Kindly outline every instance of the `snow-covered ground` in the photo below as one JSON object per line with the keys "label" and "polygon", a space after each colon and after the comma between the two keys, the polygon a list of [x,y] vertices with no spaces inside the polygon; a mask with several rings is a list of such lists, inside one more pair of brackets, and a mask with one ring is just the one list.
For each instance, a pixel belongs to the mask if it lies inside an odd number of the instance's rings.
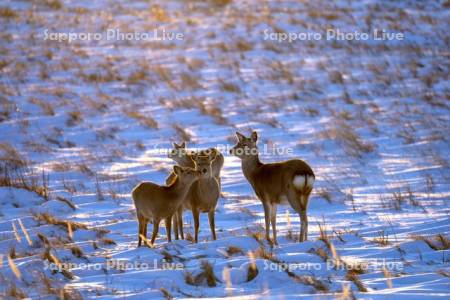
{"label": "snow-covered ground", "polygon": [[[450,297],[449,242],[450,157],[449,12],[449,1],[220,1],[84,1],[41,0],[0,2],[0,297],[59,298],[137,298],[142,299],[199,297],[276,298],[446,298]],[[200,243],[186,240],[167,243],[163,224],[154,248],[137,247],[137,223],[129,191],[141,180],[163,183],[173,164],[164,151],[184,139],[191,148],[220,147],[226,159],[222,174],[222,193],[216,213],[217,240],[212,242],[206,214],[201,215]],[[226,148],[235,145],[234,131],[248,134],[253,130],[259,131],[259,146],[283,152],[267,151],[260,156],[265,163],[296,157],[307,161],[316,173],[316,185],[309,202],[309,241],[298,243],[299,218],[289,206],[280,207],[277,215],[279,246],[272,246],[263,239],[263,209],[241,171],[240,161],[226,153]],[[276,41],[273,33],[320,33],[325,37],[327,29],[369,33],[376,29],[405,34],[404,40],[316,40]],[[130,32],[167,34],[163,41],[105,39],[108,29]],[[49,33],[102,33],[101,39],[54,41]],[[192,214],[185,212],[185,232],[193,236]],[[168,40],[175,32],[183,38]]]}

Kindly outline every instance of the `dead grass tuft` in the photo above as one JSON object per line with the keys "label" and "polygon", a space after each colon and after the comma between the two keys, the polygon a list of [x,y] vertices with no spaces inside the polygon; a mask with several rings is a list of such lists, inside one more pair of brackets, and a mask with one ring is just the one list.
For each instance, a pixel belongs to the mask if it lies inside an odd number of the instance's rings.
{"label": "dead grass tuft", "polygon": [[176,123],[171,127],[173,127],[178,136],[182,141],[191,142],[192,137],[191,134],[181,125]]}
{"label": "dead grass tuft", "polygon": [[76,210],[77,207],[76,206],[73,202],[64,197],[60,196],[57,196],[56,199],[57,200],[66,204],[73,210]]}
{"label": "dead grass tuft", "polygon": [[163,295],[165,299],[169,300],[173,299],[173,297],[171,293],[166,289],[163,287],[159,289]]}
{"label": "dead grass tuft", "polygon": [[368,292],[367,288],[365,286],[361,281],[356,273],[352,271],[348,271],[345,277],[345,279],[353,282],[357,287],[360,292]]}
{"label": "dead grass tuft", "polygon": [[75,277],[74,276],[69,270],[65,269],[63,263],[62,265],[58,257],[52,253],[51,252],[50,248],[48,247],[43,254],[43,259],[45,259],[56,266],[59,272],[65,277],[70,280],[71,280]]}
{"label": "dead grass tuft", "polygon": [[385,231],[386,230],[382,230],[378,232],[378,237],[373,238],[372,241],[373,242],[382,246],[386,246],[389,245],[389,240],[388,236]]}
{"label": "dead grass tuft", "polygon": [[129,117],[138,121],[140,124],[149,128],[156,129],[158,128],[158,124],[156,120],[149,116],[144,115],[138,112],[138,111],[127,110],[123,112]]}
{"label": "dead grass tuft", "polygon": [[8,19],[12,19],[18,17],[18,15],[15,11],[8,7],[0,7],[0,17],[3,18]]}
{"label": "dead grass tuft", "polygon": [[70,248],[72,254],[78,258],[84,258],[84,253],[81,248],[75,245],[72,245]]}
{"label": "dead grass tuft", "polygon": [[102,238],[101,241],[103,244],[108,245],[116,245],[117,243],[113,240],[109,238]]}
{"label": "dead grass tuft", "polygon": [[414,240],[419,240],[423,241],[432,249],[436,251],[439,251],[446,250],[450,249],[450,240],[443,234],[436,234],[438,235],[430,236],[422,236],[418,235],[413,237]]}
{"label": "dead grass tuft", "polygon": [[5,167],[1,169],[10,168],[14,170],[20,168],[24,167],[28,165],[27,161],[12,145],[7,142],[3,142],[1,143],[0,144],[0,161],[2,161],[5,166]]}
{"label": "dead grass tuft", "polygon": [[185,279],[185,282],[190,285],[196,286],[200,286],[205,283],[209,287],[214,287],[218,284],[217,283],[219,280],[215,276],[212,265],[207,261],[205,260],[201,262],[201,270],[202,270],[199,274],[195,276],[190,272],[186,271],[184,275]]}
{"label": "dead grass tuft", "polygon": [[35,220],[40,222],[44,222],[48,224],[59,226],[63,228],[63,229],[67,229],[69,225],[73,231],[75,231],[79,229],[82,229],[87,230],[89,228],[85,224],[77,222],[66,220],[60,220],[53,216],[48,213],[36,213],[32,216],[34,216]]}
{"label": "dead grass tuft", "polygon": [[375,151],[375,145],[364,141],[353,128],[353,127],[346,123],[341,120],[337,120],[333,122],[334,126],[323,132],[322,135],[326,138],[334,140],[341,146],[345,153],[352,157],[361,158],[365,154]]}
{"label": "dead grass tuft", "polygon": [[18,167],[17,162],[14,162],[15,166],[11,167],[11,165],[7,163],[0,167],[0,187],[8,187],[27,190],[27,191],[36,193],[39,196],[43,198],[47,201],[50,197],[49,186],[49,178],[45,171],[42,172],[42,176],[41,178],[37,175],[33,169],[26,167]]}
{"label": "dead grass tuft", "polygon": [[244,254],[241,248],[234,246],[229,246],[226,250],[226,252],[228,255],[230,257],[236,254]]}
{"label": "dead grass tuft", "polygon": [[13,299],[26,299],[27,297],[25,293],[13,283],[11,287],[7,290],[7,295]]}

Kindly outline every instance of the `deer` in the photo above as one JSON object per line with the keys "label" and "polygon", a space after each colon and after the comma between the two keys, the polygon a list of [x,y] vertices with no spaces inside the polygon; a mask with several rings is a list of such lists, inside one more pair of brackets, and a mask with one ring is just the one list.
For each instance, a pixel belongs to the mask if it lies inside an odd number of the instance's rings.
{"label": "deer", "polygon": [[[172,159],[181,166],[188,167],[192,167],[202,171],[208,170],[207,178],[211,174],[213,178],[203,179],[192,185],[188,195],[188,200],[184,202],[184,206],[180,206],[173,218],[173,224],[176,241],[180,237],[184,240],[183,224],[183,220],[182,216],[185,209],[192,210],[194,221],[194,229],[197,225],[195,232],[195,241],[198,242],[198,228],[199,216],[200,211],[204,212],[208,212],[208,216],[213,240],[216,240],[214,215],[221,189],[220,174],[221,169],[224,163],[224,157],[217,149],[211,148],[196,152],[186,149],[186,143],[184,142],[179,145],[173,142],[173,149],[168,153],[168,157]],[[167,185],[173,180],[175,174],[171,173],[166,180]],[[218,184],[218,189],[216,189],[216,181]]]}
{"label": "deer", "polygon": [[310,195],[312,191],[315,180],[315,174],[309,165],[301,159],[295,159],[272,163],[262,163],[259,159],[259,152],[257,146],[258,135],[254,130],[249,138],[236,131],[237,143],[230,151],[230,154],[238,157],[241,161],[242,170],[245,177],[252,187],[256,195],[262,203],[264,209],[265,223],[265,237],[270,243],[270,224],[272,225],[273,237],[273,243],[277,245],[276,219],[277,205],[282,204],[289,203],[294,210],[299,214],[301,226],[300,230],[299,241],[302,242],[307,240],[308,225],[307,210]]}
{"label": "deer", "polygon": [[131,193],[135,208],[138,221],[138,247],[140,247],[143,239],[147,243],[147,226],[150,220],[153,224],[153,231],[150,243],[152,247],[159,230],[159,225],[161,220],[165,220],[167,239],[171,243],[171,223],[172,217],[184,200],[192,184],[204,176],[201,172],[192,168],[173,166],[173,172],[175,175],[174,179],[167,185],[159,185],[152,182],[141,182],[133,189]]}
{"label": "deer", "polygon": [[[195,167],[194,163],[190,157],[196,152],[186,149],[186,142],[182,142],[181,144],[173,143],[173,149],[168,152],[168,157],[176,162],[180,166],[189,167],[194,168]],[[220,151],[214,148],[211,148],[197,152],[202,155],[208,155],[213,152],[216,153],[216,157],[212,164],[212,173],[214,177],[218,180],[220,185],[220,172],[224,164],[224,157]],[[172,172],[166,180],[166,183],[170,182],[173,178],[173,174]]]}

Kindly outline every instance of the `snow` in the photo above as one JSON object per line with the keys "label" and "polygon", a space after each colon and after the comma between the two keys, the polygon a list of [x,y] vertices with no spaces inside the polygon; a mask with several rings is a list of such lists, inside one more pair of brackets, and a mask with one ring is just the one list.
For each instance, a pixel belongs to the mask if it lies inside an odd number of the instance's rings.
{"label": "snow", "polygon": [[[134,299],[209,297],[309,299],[361,298],[366,299],[446,298],[450,296],[449,240],[450,231],[449,122],[448,1],[317,1],[161,1],[76,1],[3,2],[0,7],[0,178],[0,297],[56,298],[65,293],[74,297],[108,299],[128,297]],[[130,192],[141,180],[163,184],[173,165],[166,152],[185,138],[189,149],[219,148],[226,158],[221,175],[222,192],[216,212],[217,241],[212,241],[206,213],[201,214],[199,244],[186,240],[167,242],[163,221],[154,247],[137,247],[137,223]],[[264,240],[264,210],[242,172],[240,160],[227,151],[236,144],[235,131],[248,135],[256,129],[263,163],[298,158],[309,162],[316,176],[308,210],[309,226],[308,241],[299,244],[300,218],[288,204],[277,207],[278,247]],[[263,32],[325,32],[329,27],[349,32],[379,29],[406,34],[404,41],[265,41]],[[110,28],[128,32],[151,32],[156,28],[185,35],[182,41],[85,41],[61,42],[44,40],[44,32],[104,32]],[[188,211],[184,213],[184,233],[193,236],[193,217]],[[70,274],[50,269],[48,250]],[[358,280],[351,281],[347,266],[367,266],[367,270],[355,273]],[[211,265],[216,285],[208,284],[204,263]],[[189,284],[189,276],[199,279],[197,284]],[[257,273],[249,277],[249,271],[256,267]]]}

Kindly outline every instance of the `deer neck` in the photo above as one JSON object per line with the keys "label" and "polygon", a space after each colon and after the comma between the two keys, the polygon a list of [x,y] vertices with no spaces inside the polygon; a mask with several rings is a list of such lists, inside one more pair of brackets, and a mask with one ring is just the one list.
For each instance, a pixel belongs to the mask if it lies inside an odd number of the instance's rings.
{"label": "deer neck", "polygon": [[251,182],[253,182],[253,179],[257,170],[262,164],[259,159],[259,155],[257,153],[256,155],[252,155],[242,159],[242,169],[245,177]]}
{"label": "deer neck", "polygon": [[171,194],[175,196],[173,198],[178,200],[181,201],[184,199],[190,187],[194,181],[188,184],[184,184],[179,180],[178,176],[177,176],[171,185],[168,187]]}

